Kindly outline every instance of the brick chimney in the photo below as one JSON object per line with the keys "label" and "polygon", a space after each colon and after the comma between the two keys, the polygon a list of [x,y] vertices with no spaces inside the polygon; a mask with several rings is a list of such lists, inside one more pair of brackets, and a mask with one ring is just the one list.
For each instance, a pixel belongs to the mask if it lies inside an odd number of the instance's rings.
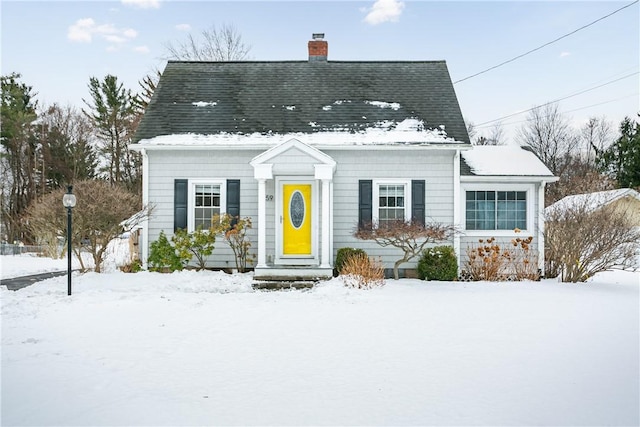
{"label": "brick chimney", "polygon": [[327,61],[328,51],[328,43],[324,39],[324,33],[314,33],[312,36],[312,40],[308,42],[309,61]]}

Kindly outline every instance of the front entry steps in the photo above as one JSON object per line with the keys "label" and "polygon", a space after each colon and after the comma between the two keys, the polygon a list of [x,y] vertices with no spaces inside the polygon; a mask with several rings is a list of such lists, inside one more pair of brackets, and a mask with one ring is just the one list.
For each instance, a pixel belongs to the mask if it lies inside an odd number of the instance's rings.
{"label": "front entry steps", "polygon": [[265,281],[253,280],[253,288],[260,290],[269,290],[304,289],[311,289],[319,282],[315,281],[281,281],[273,280]]}
{"label": "front entry steps", "polygon": [[256,268],[254,272],[253,287],[256,289],[276,290],[283,289],[309,289],[322,280],[327,280],[333,278],[333,272],[332,268],[308,267],[290,266],[288,267],[278,267]]}

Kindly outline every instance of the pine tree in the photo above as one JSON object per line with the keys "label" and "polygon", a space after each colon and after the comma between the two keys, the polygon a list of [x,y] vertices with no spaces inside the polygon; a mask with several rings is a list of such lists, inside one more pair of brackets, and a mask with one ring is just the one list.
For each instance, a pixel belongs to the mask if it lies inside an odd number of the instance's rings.
{"label": "pine tree", "polygon": [[139,155],[127,149],[139,120],[139,115],[135,100],[130,90],[124,88],[123,84],[118,81],[116,76],[108,75],[101,81],[94,77],[90,78],[89,88],[91,97],[91,102],[83,100],[90,110],[82,110],[94,126],[101,142],[100,153],[106,161],[105,167],[101,171],[112,185],[123,185],[131,191],[138,191],[141,180],[141,168]]}
{"label": "pine tree", "polygon": [[608,148],[599,154],[598,159],[598,164],[601,170],[612,178],[616,180],[620,188],[635,188],[640,187],[640,124],[631,120],[628,116],[620,124],[620,130],[621,136]]}
{"label": "pine tree", "polygon": [[33,136],[33,124],[37,117],[36,111],[37,105],[32,87],[20,82],[21,75],[16,73],[1,77],[1,121],[0,140],[2,148],[0,155],[2,162],[2,220],[6,230],[7,239],[11,241],[19,239],[29,241],[29,237],[24,226],[22,218],[27,208],[35,196],[37,180],[35,172],[37,141]]}

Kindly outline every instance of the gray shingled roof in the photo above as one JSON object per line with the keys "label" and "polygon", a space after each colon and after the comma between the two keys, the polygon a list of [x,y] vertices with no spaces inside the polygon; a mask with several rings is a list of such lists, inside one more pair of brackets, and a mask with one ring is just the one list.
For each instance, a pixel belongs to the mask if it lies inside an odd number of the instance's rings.
{"label": "gray shingled roof", "polygon": [[[205,134],[228,133],[310,133],[334,129],[363,130],[381,121],[388,120],[399,122],[407,118],[422,119],[428,129],[444,125],[448,136],[458,141],[470,142],[445,61],[402,62],[285,61],[281,62],[197,62],[169,61],[136,134],[135,141],[162,135],[189,133]],[[375,101],[394,104],[380,104]]]}

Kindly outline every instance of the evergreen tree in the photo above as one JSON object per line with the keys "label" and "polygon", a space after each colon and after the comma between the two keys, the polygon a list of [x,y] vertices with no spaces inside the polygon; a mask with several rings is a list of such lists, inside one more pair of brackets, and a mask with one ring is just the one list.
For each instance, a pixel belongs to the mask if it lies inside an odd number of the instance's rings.
{"label": "evergreen tree", "polygon": [[36,128],[43,147],[42,168],[46,174],[47,189],[52,190],[73,182],[94,178],[97,168],[97,156],[92,143],[92,128],[87,118],[72,106],[64,107],[54,104],[41,114],[40,125]]}
{"label": "evergreen tree", "polygon": [[83,100],[90,110],[82,110],[95,128],[98,137],[101,142],[100,153],[105,158],[105,165],[101,170],[107,180],[113,185],[122,185],[131,191],[139,192],[141,181],[141,163],[139,154],[130,151],[127,146],[130,142],[140,118],[139,110],[136,104],[135,99],[130,90],[124,88],[123,84],[118,81],[116,76],[108,75],[101,81],[94,77],[90,78],[89,89],[91,97],[90,101]]}
{"label": "evergreen tree", "polygon": [[37,178],[35,172],[35,168],[38,145],[37,141],[33,136],[33,123],[37,117],[36,111],[37,103],[34,98],[33,88],[19,81],[21,75],[16,73],[1,77],[1,118],[2,126],[0,132],[2,171],[2,221],[6,231],[6,238],[11,241],[20,239],[30,241],[22,220],[27,208],[35,196],[37,189]]}
{"label": "evergreen tree", "polygon": [[620,129],[621,136],[608,148],[598,155],[598,163],[601,170],[612,178],[616,180],[620,188],[636,188],[640,187],[640,124],[627,117],[621,122]]}

